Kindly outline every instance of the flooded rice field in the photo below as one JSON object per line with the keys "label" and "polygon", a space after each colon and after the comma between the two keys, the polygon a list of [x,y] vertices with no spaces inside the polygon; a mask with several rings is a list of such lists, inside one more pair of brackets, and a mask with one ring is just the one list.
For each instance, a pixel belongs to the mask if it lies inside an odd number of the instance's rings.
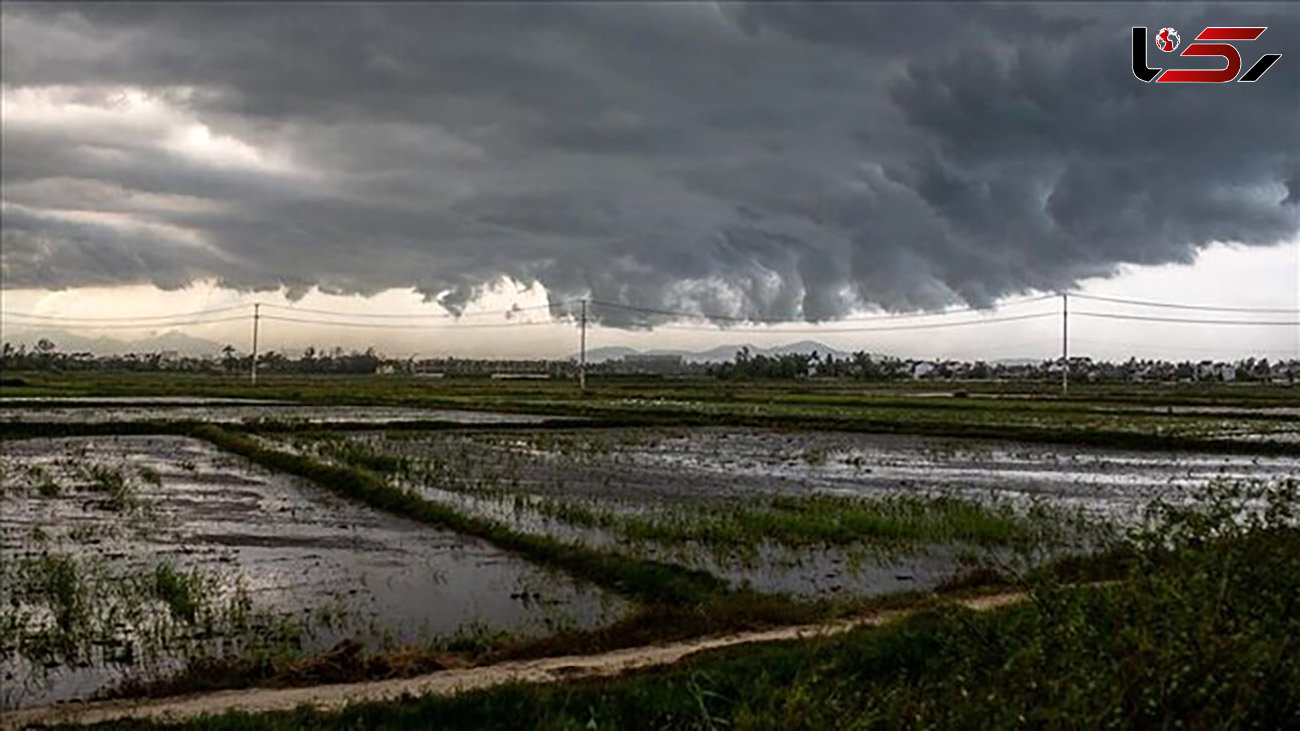
{"label": "flooded rice field", "polygon": [[300,480],[260,469],[188,437],[120,437],[4,441],[0,465],[0,677],[5,689],[4,705],[26,705],[88,695],[127,677],[176,669],[181,657],[254,649],[326,650],[346,638],[374,649],[445,642],[454,638],[503,632],[526,637],[560,627],[590,627],[616,619],[627,607],[623,600],[495,549],[488,544],[357,505]]}
{"label": "flooded rice field", "polygon": [[467,424],[536,424],[551,420],[566,420],[566,417],[464,410],[371,406],[324,406],[235,399],[178,399],[171,402],[150,398],[134,400],[110,400],[98,399],[67,403],[44,399],[13,406],[8,405],[13,399],[0,399],[0,422],[39,423],[104,423],[158,421],[200,421],[225,424],[258,422],[343,423],[366,424],[394,422],[434,421]]}
{"label": "flooded rice field", "polygon": [[[545,416],[397,407],[324,406],[232,399],[126,399],[0,401],[0,421],[77,423],[180,421],[252,424],[245,443],[336,466],[379,491],[423,500],[528,536],[558,539],[565,547],[658,561],[707,572],[728,586],[808,598],[856,599],[907,590],[927,590],[986,567],[1021,570],[1052,556],[1094,549],[1113,526],[1137,520],[1154,498],[1177,499],[1213,481],[1279,481],[1300,475],[1300,457],[1097,448],[998,440],[722,427],[580,428],[575,423],[533,429]],[[631,600],[537,565],[485,542],[345,500],[319,484],[262,468],[200,440],[178,436],[98,436],[0,441],[0,708],[87,697],[131,681],[164,678],[203,658],[303,657],[348,645],[379,652],[413,647],[431,651],[608,624],[637,610]],[[419,421],[490,425],[489,429],[385,431],[346,425]],[[333,430],[258,430],[255,424],[273,421],[339,425]],[[316,475],[222,440],[208,438],[267,463]],[[487,530],[437,518],[531,554]]]}
{"label": "flooded rice field", "polygon": [[747,500],[756,496],[826,494],[853,496],[934,493],[1027,500],[1037,498],[1107,516],[1125,517],[1157,495],[1171,495],[1214,479],[1270,479],[1300,475],[1300,457],[1144,451],[995,440],[872,434],[722,428],[511,431],[475,433],[352,433],[348,440],[386,454],[426,459],[445,484],[621,501],[667,503]]}
{"label": "flooded rice field", "polygon": [[[358,432],[325,439],[286,435],[267,438],[283,447],[342,462],[386,466],[391,481],[414,489],[429,499],[529,531],[691,566],[756,589],[812,596],[831,594],[874,595],[905,589],[930,588],[969,566],[1010,561],[1023,533],[1051,533],[1060,550],[1087,541],[1088,522],[1133,521],[1154,497],[1174,499],[1213,480],[1272,480],[1300,474],[1300,458],[1139,451],[998,441],[883,435],[710,428],[397,433]],[[968,502],[989,506],[985,523],[968,532],[939,533],[934,541],[841,541],[832,523],[860,508],[860,501],[885,500],[887,508],[914,522],[926,519],[909,500],[936,497],[945,511],[960,512]],[[778,531],[796,523],[811,539],[797,533],[783,540]],[[1024,516],[1033,513],[1053,527],[1035,526]],[[1080,526],[1077,534],[1063,535],[1060,526]],[[767,535],[746,536],[757,527]]]}

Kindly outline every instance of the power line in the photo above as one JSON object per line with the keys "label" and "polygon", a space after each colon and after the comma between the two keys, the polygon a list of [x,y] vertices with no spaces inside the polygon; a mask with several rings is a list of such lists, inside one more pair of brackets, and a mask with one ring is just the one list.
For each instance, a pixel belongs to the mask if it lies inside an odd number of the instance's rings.
{"label": "power line", "polygon": [[[823,328],[812,326],[795,329],[770,329],[758,331],[763,334],[775,333],[798,334],[827,334],[919,330],[989,324],[1004,322],[1009,322],[1060,316],[1060,312],[1044,312],[1031,314],[960,322],[915,324],[911,325],[859,327],[851,328]],[[661,329],[679,331],[698,331],[717,332],[717,328],[666,325]]]}
{"label": "power line", "polygon": [[[469,317],[491,316],[495,315],[506,316],[516,313],[552,308],[550,304],[462,314],[384,313],[366,313],[284,306],[270,303],[257,303],[261,306],[293,313],[306,313],[355,318],[434,319],[459,319]],[[49,315],[9,311],[0,312],[3,316],[34,319],[55,322],[86,322],[90,323],[107,322],[136,322],[145,323],[154,321],[193,317],[239,310],[253,307],[252,302],[239,305],[163,315],[104,317]]]}
{"label": "power line", "polygon": [[[224,318],[181,321],[160,323],[129,323],[81,325],[71,324],[67,326],[73,329],[89,329],[93,330],[116,329],[132,329],[137,330],[155,328],[166,328],[182,326],[215,324],[233,322],[248,322],[248,316],[234,316]],[[26,325],[31,323],[19,323]]]}
{"label": "power line", "polygon": [[[763,318],[642,307],[594,299],[588,301],[594,305],[635,312],[686,318],[757,324],[789,324],[805,322],[789,318]],[[965,307],[959,309],[934,312],[877,315],[839,319],[837,322],[895,321],[899,320],[946,316],[996,308]],[[1001,303],[995,307],[1015,306],[1054,299],[1057,295],[1052,294]]]}
{"label": "power line", "polygon": [[451,325],[430,325],[419,323],[382,323],[311,319],[287,317],[276,315],[262,314],[261,319],[266,320],[328,326],[335,326],[359,328],[405,330],[448,330],[509,328],[531,326],[552,326],[559,323],[553,321],[527,322],[487,323],[474,323]]}
{"label": "power line", "polygon": [[514,313],[533,311],[550,308],[554,305],[549,304],[524,307],[513,307],[508,309],[460,314],[420,313],[366,313],[284,306],[273,304],[261,303],[263,307],[294,313],[302,313],[317,314],[341,317],[350,317],[396,319],[434,319],[443,320],[496,315],[507,316]]}
{"label": "power line", "polygon": [[175,319],[215,314],[249,308],[250,303],[217,308],[164,315],[105,317],[45,315],[41,314],[9,311],[1,311],[0,315],[7,317],[16,317],[57,322],[134,322]]}
{"label": "power line", "polygon": [[1300,326],[1300,321],[1274,321],[1195,319],[1189,318],[1173,318],[1090,312],[1072,312],[1071,315],[1076,316],[1112,319],[1178,323],[1226,325],[1265,326]]}
{"label": "power line", "polygon": [[1093,300],[1151,307],[1191,310],[1233,312],[1265,313],[1282,314],[1295,314],[1300,313],[1300,309],[1266,308],[1196,305],[1179,303],[1157,302],[1142,300],[1130,299],[1070,292],[1071,296]]}
{"label": "power line", "polygon": [[[549,309],[573,302],[566,301],[504,310],[453,315],[401,313],[358,313],[267,304],[263,305],[290,315],[264,314],[265,319],[307,324],[396,329],[447,329],[511,327],[554,324],[554,319],[543,322],[479,324],[459,322],[463,318],[498,315],[509,316],[516,313]],[[646,314],[747,324],[804,325],[798,328],[768,329],[767,333],[841,333],[916,330],[1018,321],[1058,315],[1054,312],[951,323],[944,322],[875,327],[823,327],[797,320],[773,318],[757,318],[642,307],[601,300],[588,300],[592,305]],[[3,317],[33,320],[86,329],[135,329],[221,323],[243,319],[239,317],[209,319],[205,316],[241,310],[253,305],[243,304],[165,315],[106,317],[48,315],[0,310]],[[1073,312],[1077,316],[1120,320],[1238,326],[1297,326],[1300,321],[1265,321],[1163,317],[1096,312]],[[1211,306],[1156,302],[1071,293],[1080,298],[1141,306],[1208,311],[1292,314],[1300,311],[1276,308],[1215,307]],[[945,312],[871,316],[841,319],[835,322],[884,322],[948,316],[976,311],[982,308],[969,307]],[[456,320],[458,324],[449,326],[431,325],[416,322],[390,325],[365,320],[375,318],[410,320]],[[713,327],[681,325],[662,325],[663,329],[713,331]],[[1000,304],[1010,306],[1043,301],[1057,295],[1047,295]],[[349,318],[345,321],[292,317],[299,313]]]}

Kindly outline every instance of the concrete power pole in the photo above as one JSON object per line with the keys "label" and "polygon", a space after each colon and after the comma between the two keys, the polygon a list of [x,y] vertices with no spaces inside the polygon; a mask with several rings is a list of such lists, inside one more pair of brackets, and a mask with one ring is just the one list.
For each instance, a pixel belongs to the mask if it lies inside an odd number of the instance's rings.
{"label": "concrete power pole", "polygon": [[580,327],[580,354],[579,373],[580,389],[585,392],[586,362],[586,339],[587,317],[587,301],[584,297],[582,301]]}
{"label": "concrete power pole", "polygon": [[260,304],[255,302],[254,309],[252,340],[252,361],[250,373],[250,381],[251,385],[256,385],[257,381],[257,369],[259,324],[260,318]]}
{"label": "concrete power pole", "polygon": [[1069,361],[1068,350],[1068,294],[1062,292],[1062,394],[1067,396],[1068,392]]}

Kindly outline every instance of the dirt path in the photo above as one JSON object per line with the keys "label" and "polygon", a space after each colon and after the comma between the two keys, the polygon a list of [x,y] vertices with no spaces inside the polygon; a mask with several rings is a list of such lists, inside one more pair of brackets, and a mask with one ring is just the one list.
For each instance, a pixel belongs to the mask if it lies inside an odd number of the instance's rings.
{"label": "dirt path", "polygon": [[[0,714],[0,729],[20,728],[36,724],[71,723],[92,723],[123,718],[173,720],[237,710],[253,713],[291,710],[306,704],[321,710],[339,709],[351,703],[381,701],[428,694],[447,695],[514,682],[551,682],[575,679],[614,676],[631,670],[672,664],[700,651],[744,644],[828,636],[859,627],[881,625],[910,614],[905,611],[883,611],[826,624],[796,626],[702,638],[673,643],[624,649],[594,655],[562,656],[443,671],[416,677],[296,688],[255,688],[155,699],[107,701],[39,707]],[[956,601],[961,605],[979,612],[1017,603],[1026,597],[1020,593],[1006,593]]]}

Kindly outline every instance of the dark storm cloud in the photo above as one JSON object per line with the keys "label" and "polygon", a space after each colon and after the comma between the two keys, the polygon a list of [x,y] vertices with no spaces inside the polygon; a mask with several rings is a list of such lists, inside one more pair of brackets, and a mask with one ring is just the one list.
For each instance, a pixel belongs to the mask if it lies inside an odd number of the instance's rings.
{"label": "dark storm cloud", "polygon": [[[369,293],[410,286],[453,307],[475,298],[484,284],[502,276],[545,285],[556,300],[585,295],[639,305],[822,320],[867,303],[903,310],[1065,287],[1081,278],[1113,273],[1119,264],[1185,261],[1214,239],[1267,246],[1297,232],[1297,19],[1294,6],[1202,7],[883,5],[279,5],[5,6],[4,11],[4,287],[152,282],[167,288],[208,276],[238,288]],[[1204,25],[1269,25],[1270,30],[1244,52],[1247,64],[1265,50],[1286,54],[1258,84],[1144,85],[1129,72],[1129,25],[1179,27],[1186,43]],[[1173,57],[1151,50],[1155,66]]]}

